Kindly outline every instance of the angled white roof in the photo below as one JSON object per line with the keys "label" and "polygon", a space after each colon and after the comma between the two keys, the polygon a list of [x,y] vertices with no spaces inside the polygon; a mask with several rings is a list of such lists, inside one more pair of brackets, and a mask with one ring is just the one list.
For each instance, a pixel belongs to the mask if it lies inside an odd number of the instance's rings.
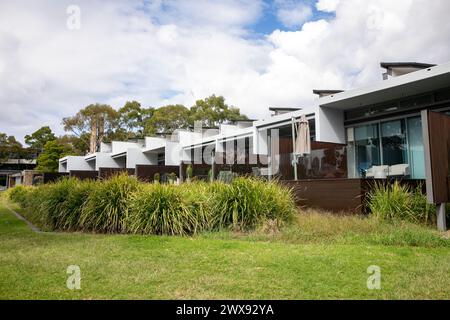
{"label": "angled white roof", "polygon": [[87,161],[89,161],[96,160],[97,154],[98,153],[90,153],[92,154],[88,154],[83,158]]}
{"label": "angled white roof", "polygon": [[319,98],[318,102],[321,107],[326,107],[344,110],[352,109],[361,106],[368,105],[415,95],[450,86],[450,63],[444,64],[417,71],[404,75],[384,80],[369,86],[351,90]]}

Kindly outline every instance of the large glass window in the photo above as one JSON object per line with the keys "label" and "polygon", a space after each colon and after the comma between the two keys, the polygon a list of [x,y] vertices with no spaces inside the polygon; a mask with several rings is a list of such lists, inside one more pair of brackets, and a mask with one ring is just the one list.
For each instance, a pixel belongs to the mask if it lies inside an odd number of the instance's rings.
{"label": "large glass window", "polygon": [[379,130],[378,124],[371,124],[369,125],[361,126],[354,129],[355,162],[356,166],[356,174],[359,176],[364,176],[367,169],[381,164],[380,149]]}
{"label": "large glass window", "polygon": [[348,175],[350,178],[361,177],[374,174],[372,166],[383,166],[387,176],[401,176],[406,178],[419,179],[425,179],[424,147],[423,144],[421,116],[371,124],[347,129],[347,135]]}
{"label": "large glass window", "polygon": [[408,118],[408,130],[409,150],[411,173],[411,178],[416,179],[425,179],[425,169],[424,150],[422,130],[422,126],[421,117]]}
{"label": "large glass window", "polygon": [[405,120],[401,118],[401,120],[390,121],[381,123],[382,146],[383,164],[389,166],[401,164],[408,164]]}

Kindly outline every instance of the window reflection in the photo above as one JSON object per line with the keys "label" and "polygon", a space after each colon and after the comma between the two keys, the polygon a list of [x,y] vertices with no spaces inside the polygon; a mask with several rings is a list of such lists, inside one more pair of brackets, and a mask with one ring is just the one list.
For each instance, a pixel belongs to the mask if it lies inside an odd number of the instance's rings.
{"label": "window reflection", "polygon": [[405,119],[392,121],[381,123],[382,144],[383,152],[383,164],[391,166],[401,164],[408,164],[407,149],[405,129]]}
{"label": "window reflection", "polygon": [[412,117],[412,118],[389,121],[360,126],[347,129],[348,149],[348,176],[351,178],[359,177],[368,178],[388,176],[421,179],[425,179],[424,149],[423,145],[421,117]]}
{"label": "window reflection", "polygon": [[380,143],[378,131],[378,124],[372,124],[363,126],[356,127],[354,131],[355,147],[355,156],[357,173],[360,177],[364,177],[368,169],[374,166],[377,166],[381,164],[380,149]]}

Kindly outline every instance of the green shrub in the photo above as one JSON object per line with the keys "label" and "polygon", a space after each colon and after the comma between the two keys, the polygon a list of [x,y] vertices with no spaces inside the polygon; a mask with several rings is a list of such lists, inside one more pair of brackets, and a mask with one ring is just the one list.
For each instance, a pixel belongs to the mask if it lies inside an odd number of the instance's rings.
{"label": "green shrub", "polygon": [[209,168],[207,176],[208,178],[208,182],[213,182],[214,180],[213,171],[214,170],[210,169]]}
{"label": "green shrub", "polygon": [[208,183],[199,181],[181,185],[153,184],[140,183],[134,178],[127,175],[119,175],[103,181],[81,181],[74,179],[63,179],[55,183],[26,188],[18,187],[10,191],[9,197],[21,206],[27,219],[44,229],[73,231],[82,230],[106,233],[133,233],[179,235],[185,235],[231,227],[241,230],[251,229],[263,224],[278,225],[289,220],[295,209],[291,191],[275,182],[268,182],[254,179],[238,178],[229,184],[220,182]]}
{"label": "green shrub", "polygon": [[410,193],[411,201],[410,206],[411,204],[411,209],[412,215],[409,220],[413,222],[425,223],[426,224],[430,223],[434,223],[436,215],[436,206],[428,203],[426,197],[422,192],[422,186],[420,185],[413,189]]}
{"label": "green shrub", "polygon": [[80,228],[97,232],[116,233],[124,232],[128,214],[130,202],[134,192],[138,190],[139,184],[136,179],[125,174],[121,174],[104,181],[97,183],[91,192],[80,214]]}
{"label": "green shrub", "polygon": [[292,189],[281,185],[277,182],[272,181],[270,182],[262,180],[259,180],[259,182],[263,187],[264,192],[261,196],[263,201],[265,205],[265,209],[267,213],[266,216],[267,219],[274,220],[280,222],[286,222],[290,221],[293,217],[297,210]]}
{"label": "green shrub", "polygon": [[174,183],[177,179],[177,176],[175,172],[171,172],[168,176],[168,180],[170,183]]}
{"label": "green shrub", "polygon": [[190,180],[193,176],[193,168],[191,164],[189,164],[186,169],[186,176],[187,180]]}
{"label": "green shrub", "polygon": [[160,176],[160,174],[159,173],[155,173],[153,178],[154,182],[159,183],[161,179]]}
{"label": "green shrub", "polygon": [[17,203],[22,207],[26,207],[26,203],[28,194],[30,192],[30,188],[20,185],[18,185],[8,190],[10,200]]}
{"label": "green shrub", "polygon": [[220,171],[217,178],[218,181],[226,183],[231,183],[233,180],[234,179],[238,177],[239,176],[235,173],[230,171]]}
{"label": "green shrub", "polygon": [[141,186],[140,190],[134,194],[131,200],[129,220],[127,226],[127,230],[133,233],[156,234],[183,235],[193,233],[195,224],[195,218],[185,204],[181,193],[177,186],[160,184]]}
{"label": "green shrub", "polygon": [[212,222],[213,200],[211,189],[211,184],[200,181],[196,181],[189,184],[183,184],[179,186],[180,192],[182,193],[182,197],[186,205],[194,218],[194,225],[192,225],[192,233],[203,231],[211,230],[213,227]]}
{"label": "green shrub", "polygon": [[33,196],[42,203],[38,204],[33,204],[33,207],[38,207],[43,220],[46,227],[53,230],[61,228],[59,221],[61,219],[61,215],[65,215],[66,213],[65,207],[67,199],[72,191],[77,186],[78,182],[75,178],[69,179],[61,179],[61,181],[41,186],[36,189],[40,193],[39,197]]}
{"label": "green shrub", "polygon": [[428,204],[425,197],[421,191],[422,187],[420,186],[412,190],[408,185],[401,185],[397,180],[392,184],[375,183],[372,189],[368,196],[368,206],[372,214],[382,220],[404,220],[413,222],[430,223],[435,213],[435,207]]}
{"label": "green shrub", "polygon": [[266,182],[258,179],[240,178],[235,178],[231,184],[217,183],[212,184],[213,202],[213,221],[214,225],[220,228],[231,226],[235,229],[246,230],[254,228],[258,225],[270,219],[277,220],[280,224],[288,220],[292,217],[295,207],[291,191],[275,182]]}
{"label": "green shrub", "polygon": [[58,222],[57,224],[58,228],[62,230],[75,231],[80,229],[80,217],[82,210],[86,203],[89,196],[94,190],[97,186],[98,182],[91,180],[87,180],[80,182],[76,183],[70,191],[66,199],[60,208],[60,211],[58,215]]}
{"label": "green shrub", "polygon": [[21,214],[31,222],[36,225],[43,229],[47,229],[52,230],[52,226],[50,222],[47,221],[48,217],[45,206],[47,199],[48,189],[48,185],[44,185],[37,187],[26,187],[27,191],[24,193],[24,197],[21,204],[19,203],[22,209]]}

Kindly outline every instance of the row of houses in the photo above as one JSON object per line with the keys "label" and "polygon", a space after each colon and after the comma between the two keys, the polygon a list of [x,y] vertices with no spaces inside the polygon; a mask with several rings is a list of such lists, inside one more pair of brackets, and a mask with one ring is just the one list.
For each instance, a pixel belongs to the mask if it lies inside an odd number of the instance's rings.
{"label": "row of houses", "polygon": [[[383,80],[370,86],[347,91],[337,90],[313,90],[318,96],[317,102],[308,107],[294,109],[284,108],[271,108],[274,116],[263,120],[253,120],[221,125],[217,128],[195,128],[191,130],[179,130],[167,136],[147,137],[143,141],[102,143],[99,152],[82,156],[70,156],[60,159],[59,172],[84,171],[99,171],[103,168],[136,170],[137,166],[179,167],[176,173],[183,180],[183,165],[189,163],[203,165],[222,164],[251,166],[253,157],[253,168],[267,167],[266,175],[288,180],[293,179],[293,141],[296,132],[291,129],[303,115],[309,120],[312,145],[311,155],[300,158],[298,162],[306,162],[300,170],[300,179],[362,178],[380,176],[403,176],[408,179],[425,179],[425,168],[420,110],[429,109],[450,113],[450,64],[436,65],[417,63],[381,63],[384,69]],[[214,155],[214,161],[208,161]]]}
{"label": "row of houses", "polygon": [[[424,118],[422,111],[426,110],[450,115],[450,64],[399,63],[380,63],[383,69],[382,80],[369,86],[350,90],[313,90],[318,97],[312,105],[299,108],[271,108],[272,116],[262,120],[247,120],[212,128],[195,127],[189,130],[177,130],[171,134],[146,138],[140,141],[102,143],[99,152],[82,156],[69,156],[59,160],[59,172],[85,178],[105,177],[118,171],[125,171],[147,181],[151,181],[156,173],[160,175],[176,174],[180,181],[184,181],[187,166],[192,165],[194,175],[200,178],[217,177],[225,171],[240,174],[264,176],[269,179],[276,178],[294,187],[299,204],[333,210],[345,210],[362,211],[370,179],[399,179],[417,185],[430,175],[431,169],[426,163],[425,153],[428,141],[424,141]],[[300,119],[306,119],[309,127],[310,150],[303,155],[296,152]],[[442,146],[433,148],[450,161],[450,141],[442,141]],[[444,160],[442,175],[450,177],[449,166]]]}

